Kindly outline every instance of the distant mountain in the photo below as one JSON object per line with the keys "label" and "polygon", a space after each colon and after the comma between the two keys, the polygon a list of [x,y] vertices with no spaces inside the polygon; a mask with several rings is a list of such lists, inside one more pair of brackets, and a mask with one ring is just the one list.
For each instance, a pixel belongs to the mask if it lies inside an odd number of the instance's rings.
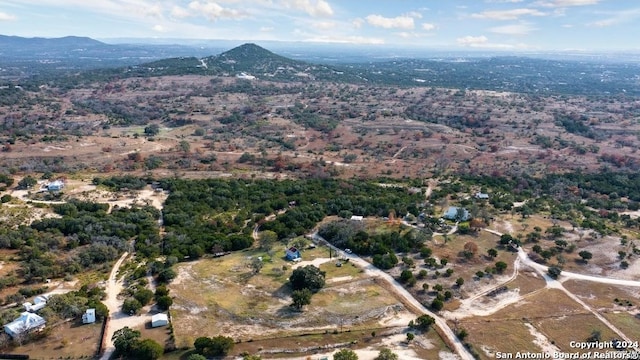
{"label": "distant mountain", "polygon": [[86,37],[69,36],[60,38],[44,38],[40,37],[30,38],[0,35],[0,67],[4,68],[0,77],[0,81],[4,78],[22,78],[34,75],[40,75],[63,71],[73,71],[81,69],[116,68],[144,63],[154,60],[186,56],[197,57],[204,56],[221,51],[223,49],[199,46],[128,44],[109,44]]}
{"label": "distant mountain", "polygon": [[17,58],[30,57],[28,58],[56,55],[57,54],[61,55],[66,52],[81,51],[99,48],[106,49],[112,46],[90,38],[71,36],[59,38],[43,38],[39,37],[31,38],[27,38],[15,36],[10,36],[0,35],[0,57]]}
{"label": "distant mountain", "polygon": [[337,70],[332,66],[314,64],[285,57],[274,53],[255,44],[247,43],[217,55],[205,57],[200,59],[192,58],[179,58],[167,59],[145,64],[135,67],[138,75],[159,75],[194,74],[236,76],[246,75],[255,77],[259,79],[270,79],[284,81],[315,80],[330,80],[357,81],[357,78],[349,75],[343,70]]}
{"label": "distant mountain", "polygon": [[224,71],[233,72],[256,72],[262,74],[275,74],[278,70],[289,69],[302,69],[308,66],[305,62],[294,60],[278,55],[255,44],[247,43],[215,56],[204,58],[205,63],[214,65]]}

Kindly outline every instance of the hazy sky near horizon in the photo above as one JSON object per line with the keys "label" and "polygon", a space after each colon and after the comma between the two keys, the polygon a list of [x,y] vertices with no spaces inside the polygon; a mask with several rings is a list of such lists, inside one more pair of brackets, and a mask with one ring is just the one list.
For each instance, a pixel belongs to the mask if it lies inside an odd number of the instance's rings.
{"label": "hazy sky near horizon", "polygon": [[578,50],[595,51],[640,49],[640,1],[635,0],[319,0],[2,0],[0,4],[0,34],[33,37],[86,36],[99,39],[120,38],[163,38],[297,41],[334,43],[379,44],[428,48],[503,50],[513,51],[560,50]]}

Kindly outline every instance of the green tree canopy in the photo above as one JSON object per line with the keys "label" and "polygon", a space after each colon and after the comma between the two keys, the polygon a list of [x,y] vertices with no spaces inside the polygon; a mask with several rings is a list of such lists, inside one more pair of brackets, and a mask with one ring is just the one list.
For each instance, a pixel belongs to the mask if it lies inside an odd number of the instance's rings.
{"label": "green tree canopy", "polygon": [[289,279],[291,285],[294,290],[308,289],[312,292],[316,292],[320,290],[325,284],[325,273],[321,271],[318,267],[312,265],[308,265],[303,267],[295,269]]}
{"label": "green tree canopy", "polygon": [[374,360],[397,360],[399,359],[397,354],[393,353],[390,349],[386,348],[382,348],[384,349],[381,349],[378,355]]}
{"label": "green tree canopy", "polygon": [[358,360],[358,356],[357,355],[354,351],[347,349],[341,349],[341,350],[334,354],[333,356],[333,360]]}
{"label": "green tree canopy", "polygon": [[112,337],[113,342],[115,347],[115,356],[124,355],[132,353],[138,343],[141,333],[128,327],[124,327],[116,331]]}

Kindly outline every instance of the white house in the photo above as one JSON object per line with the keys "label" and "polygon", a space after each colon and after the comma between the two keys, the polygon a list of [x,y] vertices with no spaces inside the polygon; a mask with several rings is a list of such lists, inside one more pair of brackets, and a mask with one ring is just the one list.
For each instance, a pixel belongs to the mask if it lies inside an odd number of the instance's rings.
{"label": "white house", "polygon": [[82,320],[83,324],[88,324],[95,323],[96,319],[96,315],[95,308],[88,308],[82,316]]}
{"label": "white house", "polygon": [[168,318],[167,314],[161,313],[152,316],[151,325],[152,328],[164,326],[168,325]]}
{"label": "white house", "polygon": [[243,72],[239,73],[241,74],[236,75],[237,78],[247,80],[255,80],[256,78],[255,76],[247,74]]}
{"label": "white house", "polygon": [[10,323],[4,325],[4,329],[6,333],[12,337],[15,337],[23,333],[44,328],[46,322],[43,318],[36,314],[28,312],[23,312],[20,317]]}
{"label": "white house", "polygon": [[364,217],[362,216],[353,215],[350,219],[356,221],[363,221]]}
{"label": "white house", "polygon": [[478,192],[475,194],[475,198],[478,199],[485,200],[489,199],[489,194],[480,192]]}
{"label": "white house", "polygon": [[63,189],[64,187],[64,182],[60,180],[55,180],[57,181],[50,182],[47,186],[47,190],[51,192],[54,191],[59,191]]}

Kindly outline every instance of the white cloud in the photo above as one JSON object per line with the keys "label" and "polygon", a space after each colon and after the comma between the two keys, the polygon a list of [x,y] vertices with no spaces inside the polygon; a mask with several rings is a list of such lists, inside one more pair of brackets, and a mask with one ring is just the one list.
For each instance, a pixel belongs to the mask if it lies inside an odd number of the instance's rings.
{"label": "white cloud", "polygon": [[495,49],[500,49],[504,50],[509,49],[524,49],[529,47],[524,44],[515,44],[494,43],[490,42],[486,36],[482,35],[480,36],[467,36],[456,39],[456,41],[460,46],[476,48]]}
{"label": "white cloud", "polygon": [[358,36],[317,36],[311,37],[303,40],[309,42],[332,43],[337,43],[360,44],[366,44],[379,45],[385,43],[384,39]]}
{"label": "white cloud", "polygon": [[0,21],[11,21],[16,19],[16,17],[15,16],[4,12],[0,12]]}
{"label": "white cloud", "polygon": [[535,9],[523,8],[507,10],[490,10],[479,13],[472,14],[471,17],[481,19],[504,20],[516,20],[523,16],[545,16],[545,13]]}
{"label": "white cloud", "polygon": [[536,30],[538,30],[529,24],[522,23],[524,24],[516,24],[501,26],[494,27],[490,29],[491,32],[499,34],[508,35],[527,35]]}
{"label": "white cloud", "polygon": [[610,17],[590,23],[589,22],[588,26],[595,27],[608,27],[622,24],[630,22],[636,20],[640,17],[640,8],[632,9],[609,13]]}
{"label": "white cloud", "polygon": [[281,0],[281,4],[286,8],[290,8],[306,12],[308,14],[315,17],[326,17],[331,16],[335,13],[332,8],[328,2],[324,0],[318,0],[314,1],[310,0]]}
{"label": "white cloud", "polygon": [[171,11],[171,16],[178,19],[182,19],[191,16],[188,10],[183,8],[179,6],[174,6]]}
{"label": "white cloud", "polygon": [[337,25],[335,22],[331,21],[315,21],[317,22],[312,22],[311,26],[316,29],[319,30],[328,30],[335,29]]}
{"label": "white cloud", "polygon": [[262,27],[258,30],[260,30],[260,32],[270,32],[274,31],[274,28],[272,27]]}
{"label": "white cloud", "polygon": [[406,16],[419,19],[422,18],[422,14],[420,12],[414,11],[412,11],[407,13],[403,16]]}
{"label": "white cloud", "polygon": [[158,24],[152,27],[154,28],[152,28],[154,31],[163,33],[167,31],[166,30],[162,25]]}
{"label": "white cloud", "polygon": [[189,9],[203,15],[210,20],[213,21],[220,19],[241,19],[247,17],[246,13],[233,9],[225,8],[214,2],[209,1],[201,2],[196,0],[188,4]]}
{"label": "white cloud", "polygon": [[431,23],[423,23],[422,25],[422,29],[426,31],[436,30],[436,25]]}
{"label": "white cloud", "polygon": [[466,46],[472,46],[481,44],[485,44],[488,42],[488,38],[486,36],[482,35],[483,36],[467,36],[460,38],[456,39],[456,42],[461,45]]}
{"label": "white cloud", "polygon": [[364,20],[360,18],[357,18],[352,21],[352,23],[353,27],[357,29],[361,28],[364,24],[365,22]]}
{"label": "white cloud", "polygon": [[380,15],[373,15],[373,14],[366,17],[367,22],[372,26],[379,27],[387,29],[395,28],[402,29],[413,29],[415,26],[413,17],[404,16],[400,16],[392,18],[388,18]]}
{"label": "white cloud", "polygon": [[485,0],[486,3],[519,3],[525,1],[523,0]]}
{"label": "white cloud", "polygon": [[533,4],[537,6],[548,7],[568,7],[579,6],[594,5],[598,4],[601,0],[550,0],[546,1],[538,1]]}

